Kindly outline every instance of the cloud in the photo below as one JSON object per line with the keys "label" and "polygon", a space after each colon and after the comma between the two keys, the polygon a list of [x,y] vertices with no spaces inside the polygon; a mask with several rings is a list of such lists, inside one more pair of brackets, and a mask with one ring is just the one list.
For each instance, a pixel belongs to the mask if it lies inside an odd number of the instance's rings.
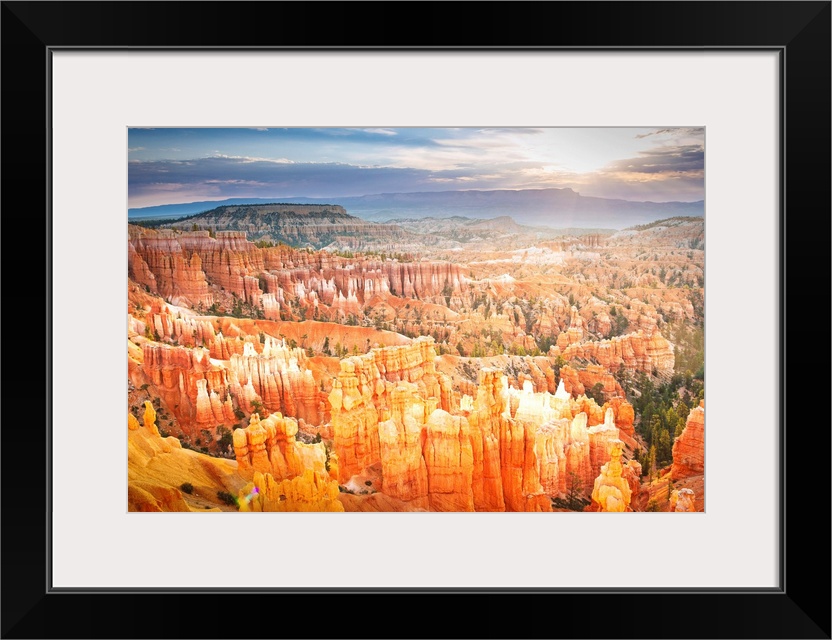
{"label": "cloud", "polygon": [[522,127],[501,127],[497,128],[493,128],[475,129],[479,133],[489,135],[500,134],[523,135],[533,135],[545,133],[546,129],[542,128]]}
{"label": "cloud", "polygon": [[582,173],[566,171],[557,166],[525,161],[514,161],[498,167],[477,166],[442,169],[362,165],[342,163],[294,163],[247,157],[218,156],[182,161],[160,161],[130,162],[129,167],[129,207],[236,197],[334,197],[384,193],[470,189],[572,188],[583,195],[631,200],[669,201],[702,199],[704,191],[701,148],[670,147],[650,150],[635,157],[610,163],[602,172]]}
{"label": "cloud", "polygon": [[422,190],[429,184],[430,172],[415,169],[387,167],[365,167],[341,163],[300,163],[278,162],[264,159],[215,156],[187,161],[148,161],[129,164],[129,190],[130,206],[136,206],[134,202],[152,200],[156,195],[160,204],[168,201],[170,192],[180,190],[207,196],[240,197],[282,197],[297,196],[322,197],[341,195],[363,195],[369,193]]}
{"label": "cloud", "polygon": [[[704,197],[704,129],[695,127],[655,129],[636,137],[636,131],[505,128],[469,128],[445,129],[368,127],[272,130],[265,136],[248,129],[242,139],[225,131],[214,132],[199,145],[193,144],[183,132],[179,147],[185,151],[171,158],[146,151],[128,157],[130,207],[181,201],[184,194],[196,195],[193,200],[232,197],[337,197],[384,193],[470,189],[571,188],[585,195],[635,200],[698,200]],[[131,141],[154,149],[144,138]],[[180,140],[164,138],[168,146]],[[200,157],[190,157],[199,148]]]}
{"label": "cloud", "polygon": [[704,127],[681,127],[677,128],[670,128],[660,129],[642,134],[635,135],[635,138],[640,139],[658,135],[671,135],[678,138],[681,137],[700,137],[704,136]]}
{"label": "cloud", "polygon": [[209,197],[319,197],[356,196],[378,193],[434,191],[451,187],[474,189],[514,188],[518,180],[523,178],[524,165],[505,171],[478,171],[467,168],[433,170],[408,167],[376,166],[341,163],[292,163],[245,157],[214,156],[187,161],[150,161],[129,163],[129,206],[139,206],[135,202],[170,203],[172,193],[178,191]]}
{"label": "cloud", "polygon": [[514,146],[510,141],[498,138],[471,138],[467,139],[435,139],[434,142],[438,145],[448,148],[473,149],[482,151],[487,149],[502,148]]}
{"label": "cloud", "polygon": [[209,158],[216,158],[237,160],[244,163],[264,162],[268,163],[285,164],[294,164],[294,161],[287,158],[270,158],[250,156],[230,155],[217,153]]}
{"label": "cloud", "polygon": [[268,186],[268,183],[251,180],[244,180],[240,179],[226,180],[210,179],[212,180],[206,180],[204,184],[215,185],[234,185],[257,186],[257,187]]}
{"label": "cloud", "polygon": [[638,156],[614,161],[608,164],[602,169],[602,173],[639,174],[673,174],[704,175],[704,145],[678,145],[676,146],[659,147],[640,152]]}

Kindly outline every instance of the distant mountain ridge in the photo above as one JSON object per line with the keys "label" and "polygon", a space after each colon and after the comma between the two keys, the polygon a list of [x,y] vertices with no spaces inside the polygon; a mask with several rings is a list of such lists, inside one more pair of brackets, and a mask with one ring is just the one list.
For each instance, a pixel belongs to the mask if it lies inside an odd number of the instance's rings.
{"label": "distant mountain ridge", "polygon": [[183,216],[226,205],[273,203],[277,201],[290,202],[298,205],[329,204],[341,206],[350,214],[367,220],[383,222],[404,218],[410,218],[462,216],[483,219],[510,216],[519,224],[554,227],[606,228],[619,229],[677,216],[696,217],[704,215],[704,201],[688,202],[642,202],[585,196],[568,189],[480,190],[375,194],[371,195],[321,198],[296,197],[290,198],[237,198],[215,202],[207,201],[176,205],[166,205],[128,210],[128,218],[132,220]]}
{"label": "distant mountain ridge", "polygon": [[296,246],[311,246],[318,248],[350,238],[371,238],[393,242],[408,234],[395,225],[380,225],[348,214],[342,206],[329,204],[270,203],[266,204],[240,204],[219,206],[208,211],[165,222],[164,226],[184,231],[193,230],[230,231],[245,233],[248,240],[263,240],[273,242],[284,242]]}

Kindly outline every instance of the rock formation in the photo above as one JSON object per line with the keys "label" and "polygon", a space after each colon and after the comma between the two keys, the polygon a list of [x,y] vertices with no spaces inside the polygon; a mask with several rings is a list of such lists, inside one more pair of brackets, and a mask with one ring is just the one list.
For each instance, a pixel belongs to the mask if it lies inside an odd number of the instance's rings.
{"label": "rock formation", "polygon": [[695,512],[696,510],[694,491],[688,488],[683,488],[679,490],[673,490],[670,497],[670,510],[676,512]]}
{"label": "rock formation", "polygon": [[304,349],[287,347],[286,342],[265,334],[262,345],[258,335],[232,338],[214,332],[213,323],[189,319],[175,319],[166,311],[147,314],[146,320],[166,337],[179,336],[185,344],[198,342],[206,346],[185,347],[148,340],[142,343],[142,358],[132,358],[129,372],[134,385],[151,384],[175,417],[184,435],[197,437],[201,429],[213,429],[218,426],[233,427],[246,414],[254,412],[278,412],[317,425],[328,417],[323,394],[308,365]]}
{"label": "rock formation", "polygon": [[164,230],[158,231],[142,230],[141,234],[131,239],[128,245],[128,276],[175,304],[212,304],[213,296],[203,271],[200,257],[187,254],[178,241],[175,232]]}
{"label": "rock formation", "polygon": [[[360,315],[365,304],[378,295],[432,301],[447,308],[461,304],[463,278],[458,265],[440,261],[404,262],[359,257],[354,259],[339,258],[323,252],[311,254],[286,247],[259,248],[247,239],[245,231],[233,230],[216,231],[213,238],[209,231],[175,231],[171,229],[155,230],[131,227],[128,248],[129,277],[172,303],[208,307],[223,295],[248,304],[269,312],[268,317],[279,319],[281,310],[289,311],[288,300],[318,310],[319,304],[324,305],[337,316]],[[362,222],[358,226],[372,228],[380,226]],[[186,227],[197,223],[189,221]]]}
{"label": "rock formation", "polygon": [[471,407],[468,419],[471,434],[473,463],[472,485],[475,509],[479,511],[505,511],[506,507],[503,490],[503,482],[501,458],[501,436],[504,422],[510,417],[506,379],[495,371],[483,369],[479,373],[479,382],[475,399],[469,397],[463,404]]}
{"label": "rock formation", "polygon": [[627,480],[623,475],[624,468],[621,461],[624,443],[619,440],[612,440],[610,444],[609,452],[610,460],[602,466],[600,475],[595,479],[592,495],[593,505],[597,505],[598,511],[611,512],[628,512],[632,494],[630,486]]}
{"label": "rock formation", "polygon": [[425,459],[422,454],[423,438],[425,431],[425,407],[418,395],[416,384],[402,382],[393,392],[393,413],[390,419],[380,422],[378,428],[383,483],[381,491],[390,497],[410,503],[413,508],[428,508],[428,477]]}
{"label": "rock formation", "polygon": [[237,501],[241,512],[343,512],[344,508],[339,499],[338,483],[324,473],[319,473],[308,467],[302,474],[292,478],[279,480],[268,473],[255,472],[251,482],[245,485],[237,494]]}
{"label": "rock formation", "polygon": [[[609,400],[615,398],[619,398],[624,399],[625,395],[623,389],[613,376],[602,365],[597,365],[589,364],[584,368],[577,371],[578,378],[582,387],[586,391],[591,391],[600,383],[605,399]],[[572,389],[573,395],[577,396],[585,392]],[[563,367],[561,371],[562,376],[565,369],[570,369],[570,367]]]}
{"label": "rock formation", "polygon": [[559,335],[557,339],[557,345],[562,352],[570,345],[582,342],[584,337],[583,321],[576,307],[572,305],[569,326],[567,330]]}
{"label": "rock formation", "polygon": [[156,341],[172,342],[178,345],[193,347],[199,346],[209,348],[213,357],[220,359],[228,359],[222,347],[215,349],[218,337],[213,323],[208,319],[195,316],[192,312],[184,311],[180,308],[154,302],[142,321],[140,330],[134,332],[139,335],[146,335],[150,333]]}
{"label": "rock formation", "polygon": [[635,438],[634,423],[635,416],[633,406],[625,400],[623,396],[610,399],[605,406],[613,410],[615,418],[615,423],[624,438],[626,444],[627,440]]}
{"label": "rock formation", "polygon": [[[642,444],[633,427],[638,419],[619,382],[619,371],[648,373],[655,383],[670,379],[678,356],[680,370],[698,366],[704,300],[701,221],[671,220],[610,234],[551,235],[510,221],[410,220],[398,225],[378,225],[358,220],[336,205],[233,205],[166,225],[167,230],[128,226],[128,383],[131,509],[229,509],[227,492],[236,496],[242,510],[541,511],[574,507],[591,493],[593,510],[642,510],[664,490],[662,508],[670,508],[670,488],[675,488],[673,509],[704,508],[704,407],[694,408],[673,448],[672,471],[642,488],[640,463],[621,458]],[[687,375],[686,390],[694,398],[701,387],[698,378]],[[232,455],[237,460],[217,460],[187,448]],[[298,249],[284,243],[323,247],[327,250]],[[159,433],[181,436],[182,447]],[[678,348],[658,330],[665,326]],[[179,488],[193,482],[193,494]]]}
{"label": "rock formation", "polygon": [[436,408],[451,409],[456,401],[452,398],[450,381],[447,377],[437,373],[434,362],[436,355],[432,337],[423,337],[406,346],[375,348],[367,354],[344,359],[340,364],[341,370],[329,396],[336,453],[339,457],[341,481],[345,482],[363,469],[381,461],[378,424],[393,411],[394,404],[393,392],[400,381],[415,385],[414,393],[424,402],[426,415]]}
{"label": "rock formation", "polygon": [[212,363],[209,351],[202,347],[188,348],[148,342],[143,345],[142,372],[149,383],[153,384],[159,396],[177,419],[183,433],[197,436],[201,428],[233,424],[237,421],[231,402],[229,390],[235,381],[224,367]]}
{"label": "rock formation", "polygon": [[258,414],[253,414],[248,427],[234,430],[233,435],[234,450],[240,476],[249,480],[257,472],[269,474],[279,480],[303,475],[304,471],[310,470],[317,474],[328,476],[327,465],[327,453],[324,443],[307,444],[296,441],[298,426],[296,419],[281,416],[279,413],[275,413],[261,420]]}
{"label": "rock formation", "polygon": [[[424,354],[433,353],[430,341],[419,341],[408,348],[390,347],[342,361],[340,376],[330,396],[335,447],[339,460],[339,479],[343,484],[375,464],[381,464],[382,490],[393,498],[435,510],[527,511],[552,509],[550,497],[565,492],[572,474],[588,487],[606,457],[596,453],[597,467],[593,467],[592,443],[601,448],[618,433],[612,408],[607,410],[608,420],[590,435],[585,412],[573,412],[573,402],[562,387],[559,394],[535,393],[529,380],[521,392],[510,391],[501,371],[481,369],[476,398],[462,398],[463,415],[455,415],[439,407],[440,399],[428,394],[442,387],[433,381],[433,371]],[[418,382],[391,382],[380,375],[400,377],[403,371]],[[417,367],[383,367],[379,363],[403,361]],[[517,411],[511,416],[512,394],[517,394]],[[413,375],[414,369],[421,369],[421,374]]]}
{"label": "rock formation", "polygon": [[474,511],[474,506],[472,486],[473,464],[473,455],[468,422],[463,416],[453,416],[438,408],[430,416],[426,425],[426,439],[424,447],[424,459],[427,471],[428,488],[431,511]]}
{"label": "rock formation", "polygon": [[[162,438],[155,423],[156,415],[151,404],[146,402],[142,425],[133,414],[128,414],[128,511],[203,511],[207,509],[219,510],[223,508],[217,497],[217,491],[237,491],[244,483],[236,472],[236,464],[232,461],[215,458],[182,448],[179,441],[173,437]],[[185,482],[192,485],[192,494],[185,493],[180,488]]]}
{"label": "rock formation", "polygon": [[[216,232],[216,238],[210,238],[208,232],[192,232],[179,235],[177,241],[185,253],[198,258],[198,265],[203,272],[207,281],[232,294],[239,299],[255,305],[259,304],[259,297],[262,293],[254,276],[264,270],[263,252],[252,243],[247,241],[245,233],[230,231]],[[247,276],[251,276],[254,280],[247,282]]]}
{"label": "rock formation", "polygon": [[556,349],[551,353],[562,356],[566,360],[580,359],[597,362],[609,371],[617,371],[621,365],[628,370],[670,375],[672,373],[675,361],[673,347],[661,334],[657,329],[650,334],[640,329],[638,332],[599,341],[593,341],[571,344],[560,352]]}
{"label": "rock formation", "polygon": [[373,400],[373,394],[376,389],[380,391],[384,383],[380,381],[374,390],[366,382],[362,387],[353,359],[347,359],[340,362],[341,370],[329,396],[335,450],[339,459],[339,481],[345,482],[371,465],[380,461],[380,446],[378,433],[379,415]]}
{"label": "rock formation", "polygon": [[609,461],[612,449],[611,444],[619,440],[619,430],[614,421],[614,413],[612,408],[607,408],[605,414],[605,421],[601,424],[593,426],[588,429],[590,455],[590,463],[592,470],[599,469]]}
{"label": "rock formation", "polygon": [[680,436],[675,441],[672,448],[673,464],[671,470],[671,477],[676,480],[704,474],[704,401],[701,401],[699,406],[692,409],[687,419],[685,428]]}
{"label": "rock formation", "polygon": [[641,486],[642,466],[637,460],[630,460],[622,467],[622,477],[627,481],[631,491],[631,504],[635,504],[636,500],[641,492]]}
{"label": "rock formation", "polygon": [[289,349],[284,341],[279,341],[266,336],[262,350],[259,354],[252,343],[245,342],[243,354],[233,354],[230,359],[230,370],[236,374],[237,381],[242,385],[251,385],[254,395],[269,412],[277,412],[302,419],[312,424],[320,424],[318,389],[311,370],[306,367],[306,358],[303,348]]}
{"label": "rock formation", "polygon": [[278,204],[236,205],[221,206],[179,222],[173,222],[170,226],[188,232],[195,225],[215,231],[218,238],[223,232],[243,232],[255,239],[277,240],[300,246],[311,245],[321,247],[337,239],[364,238],[399,240],[405,235],[401,229],[393,225],[384,225],[368,222],[348,214],[342,206],[327,204]]}

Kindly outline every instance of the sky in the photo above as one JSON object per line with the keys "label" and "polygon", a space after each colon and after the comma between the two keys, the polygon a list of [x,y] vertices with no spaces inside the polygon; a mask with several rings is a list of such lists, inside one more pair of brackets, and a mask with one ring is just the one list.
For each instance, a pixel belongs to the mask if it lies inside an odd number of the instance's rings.
{"label": "sky", "polygon": [[408,192],[460,190],[571,188],[585,196],[656,202],[704,200],[704,129],[696,127],[652,128],[259,128],[131,128],[128,132],[129,208],[231,198],[322,198]]}

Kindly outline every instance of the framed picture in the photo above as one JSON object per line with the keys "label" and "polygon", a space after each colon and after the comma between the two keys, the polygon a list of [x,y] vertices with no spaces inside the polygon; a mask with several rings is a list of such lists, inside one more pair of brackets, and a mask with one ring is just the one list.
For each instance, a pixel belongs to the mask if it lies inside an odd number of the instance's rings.
{"label": "framed picture", "polygon": [[[511,625],[505,636],[565,634],[580,637],[829,637],[828,518],[805,518],[798,498],[811,487],[829,486],[828,428],[810,429],[816,411],[801,415],[811,383],[787,395],[786,378],[817,380],[816,354],[791,332],[812,314],[786,313],[807,304],[794,294],[829,253],[830,3],[488,3],[477,8],[485,27],[471,31],[431,4],[409,5],[415,32],[395,43],[360,19],[362,4],[335,4],[328,15],[313,4],[261,3],[182,3],[3,3],[4,139],[7,315],[4,480],[3,578],[17,590],[3,589],[3,637],[170,636],[153,616],[123,615],[114,623],[98,612],[116,596],[122,611],[163,602],[164,594],[185,594],[203,614],[176,618],[177,635],[205,637],[275,632],[268,626],[242,629],[232,610],[290,603],[324,609],[383,595],[387,602],[417,606],[443,596],[473,595]],[[707,507],[693,514],[633,513],[426,513],[193,513],[194,499],[175,494],[190,513],[134,513],[127,505],[144,504],[127,485],[124,365],[124,284],[130,179],[127,161],[152,143],[139,129],[365,128],[382,137],[401,128],[645,128],[638,135],[687,129],[704,147],[706,443]],[[162,166],[152,189],[176,191],[178,202],[198,201],[203,192],[163,176]],[[152,343],[168,343],[135,313],[128,330]],[[217,145],[215,158],[256,161],[257,151]],[[230,407],[254,425],[259,408],[229,395]],[[520,595],[526,611],[543,610],[518,622],[510,613]],[[336,151],[316,150],[316,162],[347,163]],[[407,630],[435,636],[428,615]],[[235,318],[234,296],[210,300]],[[254,480],[228,499],[237,502],[261,487]],[[336,486],[350,486],[357,472],[333,477]],[[207,455],[223,460],[212,435]],[[198,448],[199,429],[182,437]],[[45,247],[30,261],[25,245]],[[644,170],[642,193],[652,194],[650,179]]]}

